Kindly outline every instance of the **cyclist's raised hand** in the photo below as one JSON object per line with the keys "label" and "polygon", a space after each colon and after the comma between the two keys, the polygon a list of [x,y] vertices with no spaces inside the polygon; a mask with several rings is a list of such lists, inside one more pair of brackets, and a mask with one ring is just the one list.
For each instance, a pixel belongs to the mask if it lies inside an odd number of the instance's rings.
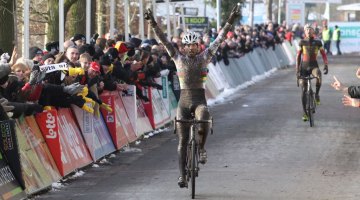
{"label": "cyclist's raised hand", "polygon": [[230,15],[227,21],[229,24],[233,24],[236,18],[238,18],[241,14],[240,6],[238,5],[236,5],[232,10]]}
{"label": "cyclist's raised hand", "polygon": [[147,11],[145,11],[144,15],[144,19],[146,20],[151,24],[152,24],[156,25],[156,22],[154,18],[152,10],[149,8],[148,7]]}
{"label": "cyclist's raised hand", "polygon": [[360,80],[360,67],[359,67],[356,73],[356,75]]}

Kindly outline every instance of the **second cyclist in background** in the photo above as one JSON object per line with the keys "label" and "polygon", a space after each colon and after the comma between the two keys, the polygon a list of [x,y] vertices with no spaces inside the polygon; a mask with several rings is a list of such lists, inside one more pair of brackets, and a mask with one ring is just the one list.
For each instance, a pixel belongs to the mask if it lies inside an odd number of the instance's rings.
{"label": "second cyclist in background", "polygon": [[[305,38],[299,42],[299,49],[297,53],[296,66],[296,74],[297,78],[311,74],[316,78],[316,90],[315,94],[316,104],[319,105],[320,103],[320,98],[319,93],[321,86],[322,81],[322,77],[317,60],[317,56],[320,51],[324,62],[324,74],[328,74],[328,62],[326,54],[322,46],[322,42],[314,38],[314,28],[310,24],[306,24],[304,27]],[[301,97],[303,106],[304,113],[302,118],[305,122],[309,119],[306,113],[305,105],[306,99],[304,94],[306,86],[306,82],[300,79],[299,81],[302,91]]]}

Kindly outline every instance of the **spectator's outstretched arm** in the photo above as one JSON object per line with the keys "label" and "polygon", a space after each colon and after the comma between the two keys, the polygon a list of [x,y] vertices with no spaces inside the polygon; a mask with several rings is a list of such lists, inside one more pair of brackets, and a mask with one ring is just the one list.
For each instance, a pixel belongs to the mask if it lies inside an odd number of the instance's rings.
{"label": "spectator's outstretched arm", "polygon": [[145,12],[144,17],[148,22],[153,29],[153,30],[158,38],[164,45],[167,51],[170,56],[170,57],[174,57],[177,53],[177,51],[171,43],[171,42],[168,41],[162,30],[158,27],[153,15],[152,11],[153,10],[149,9]]}
{"label": "spectator's outstretched arm", "polygon": [[334,89],[339,91],[348,92],[348,87],[341,83],[336,77],[337,76],[333,76],[334,80],[334,81],[331,85]]}
{"label": "spectator's outstretched arm", "polygon": [[360,99],[352,98],[350,96],[344,95],[343,99],[342,97],[342,102],[344,106],[348,106],[355,107],[359,108],[360,106]]}
{"label": "spectator's outstretched arm", "polygon": [[359,67],[356,73],[357,78],[359,78],[360,80],[360,69]]}
{"label": "spectator's outstretched arm", "polygon": [[231,13],[227,21],[227,22],[216,38],[214,42],[209,46],[207,53],[205,56],[208,56],[207,59],[210,63],[211,57],[215,55],[217,50],[221,44],[226,38],[226,36],[228,32],[231,28],[236,18],[237,19],[240,15],[240,6],[238,5],[236,5],[231,12]]}

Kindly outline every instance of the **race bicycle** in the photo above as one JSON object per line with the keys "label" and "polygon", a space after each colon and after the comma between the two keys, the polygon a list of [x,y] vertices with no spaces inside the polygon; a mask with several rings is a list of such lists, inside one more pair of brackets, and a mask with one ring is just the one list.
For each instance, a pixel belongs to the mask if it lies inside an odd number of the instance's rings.
{"label": "race bicycle", "polygon": [[314,75],[310,75],[312,74],[305,76],[300,76],[298,79],[298,87],[299,85],[299,79],[301,79],[306,82],[305,93],[305,106],[306,114],[308,117],[310,125],[310,127],[313,127],[314,125],[314,116],[316,108],[315,95],[312,89],[312,88],[311,80],[317,77],[312,76]]}
{"label": "race bicycle", "polygon": [[193,114],[192,113],[192,118],[188,120],[184,120],[180,119],[178,121],[175,117],[174,124],[174,133],[176,133],[176,124],[179,123],[186,123],[190,124],[190,128],[189,139],[187,145],[186,158],[185,171],[186,177],[185,177],[187,182],[191,181],[191,196],[193,200],[195,197],[195,178],[198,177],[199,171],[200,170],[199,165],[199,142],[198,129],[198,125],[202,123],[209,123],[210,125],[211,134],[213,134],[213,119],[207,120],[196,120]]}

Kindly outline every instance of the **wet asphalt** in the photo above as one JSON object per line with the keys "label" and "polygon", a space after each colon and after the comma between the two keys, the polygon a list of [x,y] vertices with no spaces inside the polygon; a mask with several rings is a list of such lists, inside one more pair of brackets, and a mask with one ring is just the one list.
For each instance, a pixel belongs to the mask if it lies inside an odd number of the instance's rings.
{"label": "wet asphalt", "polygon": [[[345,107],[341,104],[342,93],[334,90],[330,85],[335,75],[347,85],[358,85],[360,81],[354,76],[360,60],[358,55],[329,57],[329,74],[323,77],[323,86],[320,92],[321,104],[317,109],[315,116],[315,127],[309,127],[309,123],[301,121],[302,111],[300,97],[300,90],[296,85],[294,67],[278,70],[268,78],[237,92],[223,103],[212,106],[211,111],[215,121],[214,135],[210,135],[206,146],[208,154],[208,163],[201,167],[196,187],[196,199],[217,200],[305,200],[360,200],[360,109]],[[103,163],[97,163],[98,167],[90,166],[83,169],[84,175],[76,178],[68,177],[62,184],[62,188],[52,189],[30,199],[93,200],[175,200],[190,199],[190,190],[177,188],[178,169],[177,158],[177,138],[169,128],[167,131],[143,140],[138,144],[130,144],[130,151],[117,151]]]}

